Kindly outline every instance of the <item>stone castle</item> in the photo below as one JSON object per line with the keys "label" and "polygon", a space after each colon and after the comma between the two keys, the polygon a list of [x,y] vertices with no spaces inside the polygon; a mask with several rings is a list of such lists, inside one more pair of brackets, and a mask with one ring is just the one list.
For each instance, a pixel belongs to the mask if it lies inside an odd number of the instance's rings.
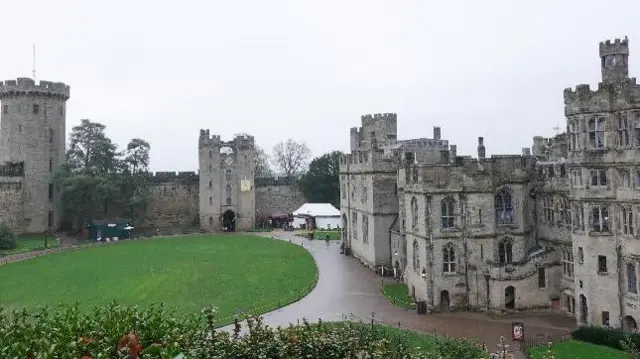
{"label": "stone castle", "polygon": [[602,79],[595,91],[585,84],[564,91],[566,132],[551,138],[533,137],[533,147],[523,149],[521,155],[487,155],[483,138],[478,139],[477,158],[458,155],[456,146],[441,138],[441,128],[434,127],[432,139],[397,140],[397,115],[383,114],[361,116],[361,127],[350,129],[351,152],[340,159],[340,175],[342,228],[346,246],[355,257],[372,268],[396,268],[408,286],[410,293],[426,311],[446,311],[452,309],[498,311],[545,310],[560,311],[576,318],[578,323],[636,329],[640,314],[638,279],[640,262],[640,111],[640,86],[628,73],[629,43],[626,39],[600,43],[599,50]]}
{"label": "stone castle", "polygon": [[[41,233],[47,230],[57,230],[61,220],[60,193],[54,182],[54,173],[65,160],[66,138],[66,104],[70,96],[70,87],[62,83],[42,81],[38,83],[28,77],[0,82],[0,221],[19,233]],[[143,226],[166,227],[199,225],[206,230],[221,230],[224,226],[228,229],[247,230],[253,229],[257,219],[265,217],[274,212],[291,212],[304,203],[305,199],[297,185],[285,178],[254,178],[254,139],[250,136],[239,136],[228,142],[221,141],[219,136],[210,135],[210,130],[201,130],[198,143],[199,172],[156,172],[152,177],[152,200]]]}

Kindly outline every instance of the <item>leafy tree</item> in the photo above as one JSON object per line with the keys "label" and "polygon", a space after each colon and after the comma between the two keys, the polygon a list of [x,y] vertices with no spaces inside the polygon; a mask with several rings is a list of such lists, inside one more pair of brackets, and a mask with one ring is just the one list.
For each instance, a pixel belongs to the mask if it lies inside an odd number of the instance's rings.
{"label": "leafy tree", "polygon": [[273,149],[273,161],[280,174],[287,177],[297,177],[304,173],[308,161],[311,156],[311,152],[304,142],[298,142],[290,138],[285,141],[277,143]]}
{"label": "leafy tree", "polygon": [[257,146],[255,148],[255,153],[254,162],[255,160],[254,168],[255,178],[265,177],[272,177],[274,174],[273,169],[271,168],[269,155],[261,147]]}
{"label": "leafy tree", "polygon": [[303,176],[301,180],[302,191],[307,199],[312,202],[326,203],[330,203],[337,207],[340,201],[339,174],[339,158],[344,154],[339,151],[334,151],[313,159],[309,165],[309,169]]}
{"label": "leafy tree", "polygon": [[13,249],[17,247],[17,237],[15,233],[11,231],[9,227],[3,224],[0,224],[0,250],[8,250]]}
{"label": "leafy tree", "polygon": [[133,218],[138,214],[144,211],[151,199],[151,195],[149,185],[150,179],[149,175],[150,151],[150,144],[145,140],[138,138],[134,138],[128,144],[124,154],[123,167],[123,171],[121,179],[121,194],[120,198],[123,203],[124,207],[128,209],[128,214],[129,218]]}

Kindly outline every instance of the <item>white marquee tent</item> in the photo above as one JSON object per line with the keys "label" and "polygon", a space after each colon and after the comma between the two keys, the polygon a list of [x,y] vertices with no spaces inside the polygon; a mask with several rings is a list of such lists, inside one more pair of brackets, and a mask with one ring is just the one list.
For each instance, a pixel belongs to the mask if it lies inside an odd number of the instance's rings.
{"label": "white marquee tent", "polygon": [[307,219],[312,218],[315,222],[315,227],[319,229],[336,229],[340,228],[340,211],[329,203],[306,203],[296,210],[297,211],[292,212],[293,216],[293,222],[292,224],[294,228],[302,228],[302,226],[307,224]]}

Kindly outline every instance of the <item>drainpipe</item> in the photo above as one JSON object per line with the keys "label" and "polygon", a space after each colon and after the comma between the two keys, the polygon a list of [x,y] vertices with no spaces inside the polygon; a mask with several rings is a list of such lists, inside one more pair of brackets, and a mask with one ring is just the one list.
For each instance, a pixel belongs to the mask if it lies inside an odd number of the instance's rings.
{"label": "drainpipe", "polygon": [[623,318],[625,317],[624,294],[625,285],[624,276],[624,266],[622,252],[622,246],[619,239],[619,237],[616,233],[616,253],[617,259],[618,281],[618,293],[619,311],[620,315],[619,318],[619,322],[621,330],[624,330],[623,322],[624,322]]}

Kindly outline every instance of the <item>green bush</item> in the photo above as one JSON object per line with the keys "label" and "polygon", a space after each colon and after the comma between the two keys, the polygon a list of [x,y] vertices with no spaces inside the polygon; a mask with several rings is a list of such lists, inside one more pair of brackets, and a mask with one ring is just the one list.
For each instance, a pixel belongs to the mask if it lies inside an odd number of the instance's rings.
{"label": "green bush", "polygon": [[440,338],[430,351],[417,349],[405,336],[393,334],[388,328],[347,322],[312,325],[303,320],[303,325],[275,329],[265,326],[261,319],[248,319],[245,332],[238,323],[230,333],[215,330],[215,309],[204,309],[201,316],[176,317],[161,306],[152,306],[146,309],[113,304],[90,311],[80,311],[77,306],[65,306],[53,311],[45,308],[32,312],[26,310],[7,313],[0,310],[0,358],[74,359],[81,358],[118,358],[171,359],[181,354],[190,359],[221,358],[241,358],[245,359],[272,358],[288,359],[301,358],[331,359],[356,358],[385,359],[433,359],[437,358],[476,359],[488,357],[475,344],[461,340]]}
{"label": "green bush", "polygon": [[7,225],[0,225],[0,250],[6,250],[15,249],[17,246],[17,238],[16,234],[9,229]]}
{"label": "green bush", "polygon": [[636,333],[625,333],[620,329],[595,326],[583,326],[576,329],[572,332],[572,336],[574,339],[599,345],[610,347],[615,349],[624,350],[622,342],[625,340],[625,335],[628,335],[628,342],[633,345],[640,346],[640,334]]}

